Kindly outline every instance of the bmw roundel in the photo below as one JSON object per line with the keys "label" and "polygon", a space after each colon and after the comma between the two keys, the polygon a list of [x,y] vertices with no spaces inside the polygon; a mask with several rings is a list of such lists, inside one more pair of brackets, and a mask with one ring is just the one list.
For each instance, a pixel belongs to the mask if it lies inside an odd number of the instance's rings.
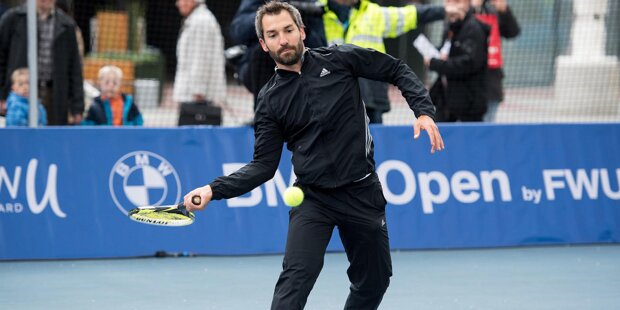
{"label": "bmw roundel", "polygon": [[181,188],[178,174],[174,168],[166,159],[159,155],[148,151],[136,151],[125,155],[116,162],[110,173],[109,182],[110,191],[115,204],[125,215],[129,210],[139,206],[176,204],[180,200],[181,194]]}

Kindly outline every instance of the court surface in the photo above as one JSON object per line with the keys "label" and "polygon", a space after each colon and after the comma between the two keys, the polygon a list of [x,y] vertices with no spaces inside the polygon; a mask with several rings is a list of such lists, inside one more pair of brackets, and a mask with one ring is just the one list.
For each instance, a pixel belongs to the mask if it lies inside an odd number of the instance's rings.
{"label": "court surface", "polygon": [[[392,252],[394,276],[380,309],[581,309],[620,309],[620,245],[591,245],[593,246],[542,247],[462,250],[404,251]],[[275,283],[281,267],[282,255],[265,256],[217,257],[209,256],[191,257],[53,261],[0,262],[0,309],[192,309],[268,309]],[[328,253],[323,270],[308,301],[306,309],[319,310],[342,309],[348,292],[348,281],[346,277],[347,262],[344,253]]]}

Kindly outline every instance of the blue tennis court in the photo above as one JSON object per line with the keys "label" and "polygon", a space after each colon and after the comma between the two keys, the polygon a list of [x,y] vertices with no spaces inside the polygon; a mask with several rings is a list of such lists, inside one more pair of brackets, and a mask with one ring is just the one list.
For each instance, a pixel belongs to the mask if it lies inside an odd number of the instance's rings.
{"label": "blue tennis court", "polygon": [[[620,245],[597,246],[536,247],[491,249],[416,251],[392,252],[394,276],[380,309],[620,309]],[[272,292],[280,270],[282,255],[260,256],[214,256],[194,257],[8,262],[0,262],[0,304],[3,309],[258,309],[269,309]],[[342,308],[348,293],[347,266],[346,256],[342,253],[328,253],[325,266],[308,301],[306,309],[325,310]]]}

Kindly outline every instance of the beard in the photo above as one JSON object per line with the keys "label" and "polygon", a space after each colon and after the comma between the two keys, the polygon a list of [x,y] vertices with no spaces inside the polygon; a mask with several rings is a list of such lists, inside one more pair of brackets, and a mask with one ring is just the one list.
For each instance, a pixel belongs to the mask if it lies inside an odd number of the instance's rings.
{"label": "beard", "polygon": [[[304,46],[301,40],[296,46],[291,46],[289,45],[282,47],[275,52],[270,50],[269,53],[276,63],[279,63],[286,66],[291,66],[297,63],[301,58],[303,51]],[[290,53],[291,50],[294,53]],[[287,52],[287,54],[283,53]]]}

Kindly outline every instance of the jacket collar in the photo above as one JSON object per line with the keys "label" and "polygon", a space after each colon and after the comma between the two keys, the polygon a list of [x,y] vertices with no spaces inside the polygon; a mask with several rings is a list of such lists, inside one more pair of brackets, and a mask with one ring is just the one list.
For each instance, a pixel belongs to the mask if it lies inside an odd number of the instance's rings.
{"label": "jacket collar", "polygon": [[[54,9],[53,13],[54,15],[54,40],[64,31],[68,28],[72,29],[74,26],[71,19],[59,9]],[[27,8],[26,3],[16,8],[16,13],[19,15],[27,15]]]}

